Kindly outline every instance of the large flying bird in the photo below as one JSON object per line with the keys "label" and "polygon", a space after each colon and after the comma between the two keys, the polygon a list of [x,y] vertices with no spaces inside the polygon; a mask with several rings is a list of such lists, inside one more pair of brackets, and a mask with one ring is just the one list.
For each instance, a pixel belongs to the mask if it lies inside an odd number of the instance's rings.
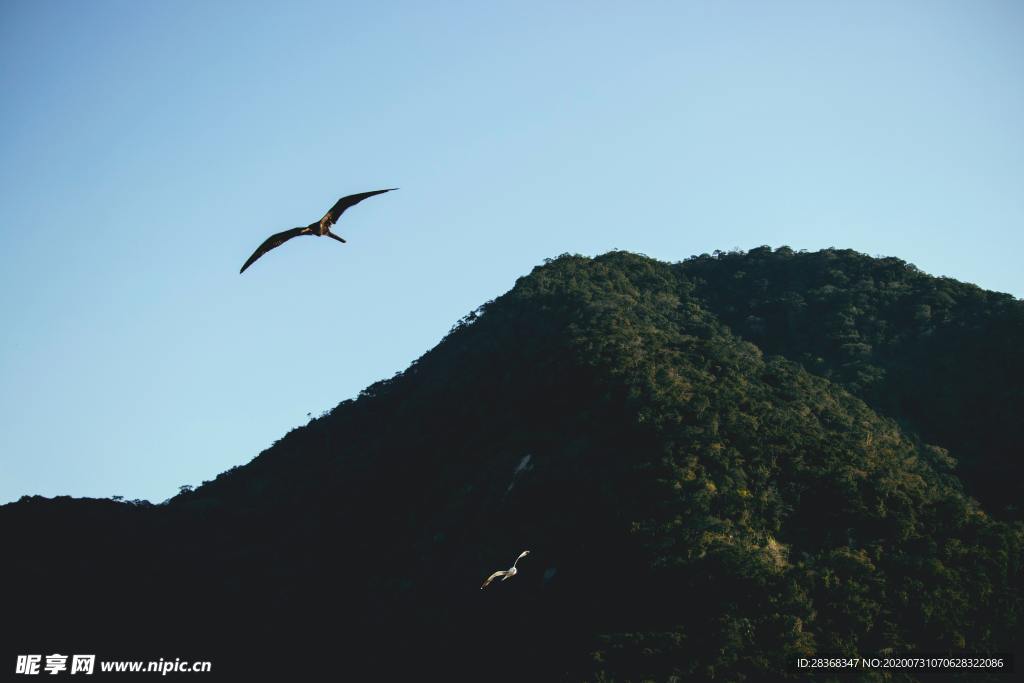
{"label": "large flying bird", "polygon": [[347,209],[370,197],[394,190],[399,188],[390,188],[381,190],[359,193],[343,197],[336,202],[319,221],[310,224],[304,227],[298,227],[275,234],[270,237],[258,247],[241,268],[240,273],[244,272],[247,268],[264,254],[293,238],[302,235],[328,236],[342,243],[347,241],[329,230]]}

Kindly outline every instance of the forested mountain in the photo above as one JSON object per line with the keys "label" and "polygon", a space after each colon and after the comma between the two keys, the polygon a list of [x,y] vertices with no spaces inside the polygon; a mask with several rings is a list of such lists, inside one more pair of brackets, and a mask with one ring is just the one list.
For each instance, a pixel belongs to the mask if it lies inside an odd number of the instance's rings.
{"label": "forested mountain", "polygon": [[976,496],[995,514],[1020,519],[1020,503],[1024,498],[1024,414],[1024,301],[951,279],[930,277],[897,258],[869,258],[849,250],[826,250],[809,254],[764,247],[745,253],[723,253],[691,259],[680,266],[696,284],[701,301],[735,332],[770,354],[780,354],[837,383],[898,422],[917,438],[947,448],[958,461],[958,474]]}
{"label": "forested mountain", "polygon": [[[441,343],[406,370],[290,433],[249,463],[158,506],[90,500],[26,498],[0,509],[0,538],[10,551],[2,564],[11,652],[65,651],[210,659],[221,673],[489,680],[807,680],[786,664],[794,654],[1012,651],[1022,638],[1024,529],[1013,506],[1020,461],[1022,304],[1013,298],[923,274],[901,261],[832,250],[808,254],[764,248],[668,264],[620,251],[592,259],[566,255],[538,267],[506,294],[465,317]],[[479,590],[487,574],[509,566],[523,548],[531,550],[515,579]]]}

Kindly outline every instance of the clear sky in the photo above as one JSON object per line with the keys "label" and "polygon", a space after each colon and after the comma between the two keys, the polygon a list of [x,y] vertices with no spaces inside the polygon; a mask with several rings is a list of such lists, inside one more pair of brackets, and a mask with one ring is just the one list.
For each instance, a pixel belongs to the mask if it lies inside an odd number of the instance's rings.
{"label": "clear sky", "polygon": [[[626,248],[671,262],[712,250],[786,244],[797,250],[836,246],[903,258],[929,272],[1024,296],[1024,4],[1013,0],[798,2],[262,2],[1,0],[0,13],[0,503],[30,494],[162,499],[255,456],[291,428],[403,368],[438,341],[463,314],[505,291],[546,257]],[[269,233],[317,220],[340,195],[392,186],[402,189],[354,207],[337,226],[348,245],[305,236],[271,252],[240,277],[241,263]]]}

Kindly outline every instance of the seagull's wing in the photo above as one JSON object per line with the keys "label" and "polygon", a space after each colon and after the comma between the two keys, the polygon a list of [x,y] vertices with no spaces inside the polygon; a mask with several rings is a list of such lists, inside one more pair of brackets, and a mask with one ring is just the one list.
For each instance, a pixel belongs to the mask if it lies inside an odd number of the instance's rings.
{"label": "seagull's wing", "polygon": [[272,235],[258,247],[241,268],[239,273],[243,273],[247,268],[264,254],[296,236],[307,234],[312,234],[312,229],[308,226],[303,227],[298,227]]}
{"label": "seagull's wing", "polygon": [[504,577],[509,572],[506,570],[500,570],[495,572],[485,580],[481,587],[482,590],[492,583],[496,579]]}
{"label": "seagull's wing", "polygon": [[334,225],[343,213],[349,208],[370,197],[398,189],[399,188],[391,188],[381,190],[371,191],[355,194],[343,197],[336,202],[328,211],[320,221],[321,226],[325,223],[329,226]]}

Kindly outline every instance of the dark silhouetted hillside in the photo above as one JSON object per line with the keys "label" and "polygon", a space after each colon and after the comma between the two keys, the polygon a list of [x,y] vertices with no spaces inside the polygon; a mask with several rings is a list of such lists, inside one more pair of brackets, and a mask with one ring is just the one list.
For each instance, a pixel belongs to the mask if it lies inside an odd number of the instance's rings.
{"label": "dark silhouetted hillside", "polygon": [[[144,654],[210,660],[223,675],[500,680],[806,680],[786,667],[795,654],[1012,651],[1021,638],[1024,529],[1010,506],[1016,482],[999,482],[1018,472],[1021,403],[1021,302],[948,280],[929,278],[902,262],[839,251],[806,254],[760,249],[669,264],[627,253],[557,258],[520,279],[511,291],[466,317],[439,345],[401,373],[290,433],[249,463],[158,506],[90,500],[28,498],[0,509],[0,537],[4,544],[5,623],[12,652],[71,651],[142,659]],[[481,580],[525,550],[518,577],[481,592]]]}

